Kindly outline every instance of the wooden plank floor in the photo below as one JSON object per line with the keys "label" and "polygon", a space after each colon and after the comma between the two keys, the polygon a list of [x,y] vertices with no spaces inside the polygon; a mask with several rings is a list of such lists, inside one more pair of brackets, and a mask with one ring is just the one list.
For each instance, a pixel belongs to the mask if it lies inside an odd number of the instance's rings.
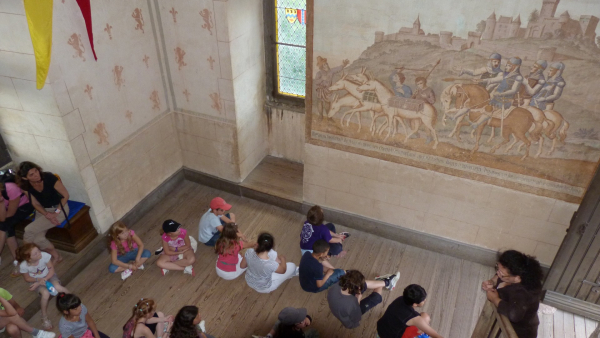
{"label": "wooden plank floor", "polygon": [[539,315],[540,325],[538,332],[538,338],[589,338],[598,324],[596,321],[566,312],[558,310],[553,314],[543,314]]}
{"label": "wooden plank floor", "polygon": [[[390,303],[399,296],[406,285],[418,282],[430,293],[424,309],[432,315],[432,325],[446,337],[469,338],[486,297],[480,290],[480,281],[493,275],[492,268],[417,248],[344,227],[340,225],[339,230],[350,230],[353,234],[345,246],[349,253],[345,258],[331,260],[335,267],[359,269],[369,278],[385,273],[401,271],[401,277],[396,289],[390,292],[384,291],[383,303],[364,316],[360,327],[353,330],[346,330],[329,311],[325,292],[312,295],[301,290],[297,278],[292,278],[271,294],[258,294],[247,286],[243,276],[233,281],[222,280],[215,273],[216,256],[211,248],[201,245],[196,254],[195,277],[172,271],[163,277],[155,264],[156,256],[150,258],[144,271],[137,272],[125,281],[107,272],[110,259],[108,251],[94,260],[66,286],[80,296],[97,322],[99,329],[112,337],[121,337],[122,326],[130,315],[132,306],[142,297],[151,297],[157,301],[159,310],[172,315],[184,305],[193,304],[199,306],[210,333],[221,338],[249,337],[253,334],[266,334],[276,319],[279,311],[286,306],[306,307],[322,337],[375,337],[376,322]],[[241,230],[249,237],[255,239],[260,232],[268,231],[274,234],[276,241],[276,250],[297,264],[301,257],[298,245],[299,233],[304,219],[303,215],[252,200],[238,197],[190,182],[183,182],[180,186],[132,227],[151,251],[160,245],[159,229],[164,219],[171,218],[183,223],[193,236],[197,233],[198,220],[214,196],[221,196],[234,206]],[[23,293],[18,291],[26,287],[24,281],[2,284],[21,298]],[[59,316],[51,299],[50,317],[56,326]],[[40,326],[40,312],[29,321],[34,325]],[[4,263],[0,276],[8,275],[7,267]],[[69,267],[64,262],[58,272]]]}
{"label": "wooden plank floor", "polygon": [[303,194],[303,164],[269,156],[266,156],[261,162],[247,177],[241,185],[258,191],[297,202],[302,202]]}

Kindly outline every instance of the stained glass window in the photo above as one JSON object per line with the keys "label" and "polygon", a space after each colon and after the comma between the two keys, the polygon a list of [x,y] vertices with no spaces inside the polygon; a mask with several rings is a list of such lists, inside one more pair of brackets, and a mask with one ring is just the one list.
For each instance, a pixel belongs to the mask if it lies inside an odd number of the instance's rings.
{"label": "stained glass window", "polygon": [[306,70],[306,0],[273,0],[275,3],[275,19],[276,39],[275,44],[277,68],[277,92],[281,94],[295,97],[304,98],[305,94]]}

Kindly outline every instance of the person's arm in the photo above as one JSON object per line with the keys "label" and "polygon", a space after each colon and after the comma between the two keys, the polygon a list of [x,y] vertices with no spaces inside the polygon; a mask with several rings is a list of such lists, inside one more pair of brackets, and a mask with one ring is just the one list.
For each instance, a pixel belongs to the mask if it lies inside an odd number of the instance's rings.
{"label": "person's arm", "polygon": [[[60,180],[59,180],[55,183],[54,187],[63,197],[61,200],[62,206],[64,206],[66,205],[69,198],[69,194],[66,188]],[[60,205],[59,208],[62,208]]]}
{"label": "person's arm", "polygon": [[118,260],[118,254],[117,250],[113,249],[111,249],[111,263],[125,269],[131,269],[131,264],[124,263]]}
{"label": "person's arm", "polygon": [[85,316],[85,320],[89,328],[92,332],[95,338],[101,338],[96,326],[96,324],[93,319],[88,312]]}
{"label": "person's arm", "polygon": [[144,245],[141,239],[134,233],[132,237],[133,241],[137,244],[138,248],[138,252],[136,256],[135,263],[136,267],[139,267],[141,264],[140,260],[143,253],[144,247]]}
{"label": "person's arm", "polygon": [[483,281],[482,284],[482,288],[485,292],[486,291],[493,289],[498,279],[498,276],[496,275],[489,280]]}
{"label": "person's arm", "polygon": [[17,312],[14,308],[10,303],[10,302],[5,299],[1,297],[0,298],[0,303],[4,308],[4,310],[0,310],[0,317],[11,317],[19,314]]}
{"label": "person's arm", "polygon": [[21,273],[21,274],[26,282],[31,283],[36,283],[37,281],[34,277],[30,276],[28,272],[24,272],[26,273]]}
{"label": "person's arm", "polygon": [[35,210],[42,215],[48,219],[51,223],[55,225],[59,225],[60,223],[57,218],[55,213],[51,212],[47,212],[44,207],[40,204],[34,196],[30,194],[31,203]]}
{"label": "person's arm", "polygon": [[333,236],[331,240],[329,240],[329,243],[343,243],[343,238],[335,238]]}
{"label": "person's arm", "polygon": [[[0,198],[0,204],[1,202],[2,206],[0,206],[0,222],[4,222],[6,220],[7,216],[7,210],[4,205],[4,201],[5,201],[3,197],[1,195]],[[10,207],[10,204],[9,205]]]}
{"label": "person's arm", "polygon": [[242,257],[242,261],[240,262],[240,266],[242,269],[246,269],[247,267],[247,262],[245,258],[246,257]]}
{"label": "person's arm", "polygon": [[169,246],[168,242],[164,241],[164,238],[163,241],[163,246],[164,254],[172,256],[173,255],[177,255],[181,253],[183,252],[176,251],[170,246]]}
{"label": "person's arm", "polygon": [[286,272],[287,268],[287,263],[285,258],[283,255],[279,254],[277,258],[278,258],[280,262],[278,267],[275,273],[282,274],[283,274]]}
{"label": "person's arm", "polygon": [[55,270],[53,264],[51,260],[49,260],[46,264],[48,269],[48,273],[45,277],[41,278],[42,283],[44,283],[52,278],[55,274]]}
{"label": "person's arm", "polygon": [[[18,208],[20,201],[20,196],[17,198],[9,200],[9,205],[7,210],[6,211],[6,218],[14,216]],[[0,209],[4,209],[2,208],[0,208]]]}
{"label": "person's arm", "polygon": [[225,215],[220,216],[220,218],[223,222],[228,223],[235,223],[235,214],[231,213],[228,215],[231,217],[228,217]]}
{"label": "person's arm", "polygon": [[24,309],[12,298],[9,302],[14,308],[19,316],[23,316],[24,314]]}
{"label": "person's arm", "polygon": [[[136,333],[140,333],[139,334],[140,337],[151,338],[156,338],[155,336],[149,328],[145,325],[141,325],[138,327],[136,327]],[[147,319],[146,324],[151,324],[153,323],[149,323],[149,320],[148,321]],[[162,334],[163,333],[157,332],[156,332],[158,336],[158,334]]]}
{"label": "person's arm", "polygon": [[564,85],[565,84],[561,82],[555,86],[553,93],[547,97],[538,99],[538,101],[554,101],[561,97],[563,91]]}
{"label": "person's arm", "polygon": [[432,338],[444,338],[439,334],[432,328],[430,326],[425,319],[421,316],[417,316],[407,321],[407,325],[410,326],[415,326],[421,331],[425,333],[431,337]]}
{"label": "person's arm", "polygon": [[318,288],[322,287],[325,283],[331,276],[333,274],[334,270],[329,269],[325,274],[323,279],[315,281]]}

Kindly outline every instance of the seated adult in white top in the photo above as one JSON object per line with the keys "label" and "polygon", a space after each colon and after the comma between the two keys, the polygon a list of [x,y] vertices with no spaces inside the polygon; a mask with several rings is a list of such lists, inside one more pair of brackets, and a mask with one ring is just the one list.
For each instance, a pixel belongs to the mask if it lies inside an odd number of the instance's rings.
{"label": "seated adult in white top", "polygon": [[254,249],[248,249],[245,254],[246,261],[241,263],[241,268],[247,268],[245,278],[248,285],[259,293],[269,293],[277,289],[284,281],[298,275],[298,269],[294,263],[286,262],[284,255],[278,255],[274,248],[274,239],[272,235],[268,233],[261,233],[258,238],[257,243]]}
{"label": "seated adult in white top", "polygon": [[221,233],[223,230],[223,225],[227,223],[235,223],[235,215],[232,213],[225,214],[225,212],[230,210],[232,206],[226,203],[225,200],[219,197],[215,197],[210,203],[210,208],[201,218],[199,224],[199,233],[198,240],[208,246],[214,246],[219,238]]}

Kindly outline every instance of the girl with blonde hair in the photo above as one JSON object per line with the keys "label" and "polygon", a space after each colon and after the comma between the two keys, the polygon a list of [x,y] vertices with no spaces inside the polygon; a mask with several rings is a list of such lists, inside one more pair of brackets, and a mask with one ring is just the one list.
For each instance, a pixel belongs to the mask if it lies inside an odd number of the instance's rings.
{"label": "girl with blonde hair", "polygon": [[109,230],[109,236],[108,245],[111,252],[111,263],[108,270],[113,273],[121,272],[121,278],[124,280],[129,277],[132,273],[138,269],[143,270],[144,266],[143,264],[151,255],[150,251],[144,248],[142,240],[137,236],[133,230],[127,228],[123,222],[119,221],[113,224]]}

